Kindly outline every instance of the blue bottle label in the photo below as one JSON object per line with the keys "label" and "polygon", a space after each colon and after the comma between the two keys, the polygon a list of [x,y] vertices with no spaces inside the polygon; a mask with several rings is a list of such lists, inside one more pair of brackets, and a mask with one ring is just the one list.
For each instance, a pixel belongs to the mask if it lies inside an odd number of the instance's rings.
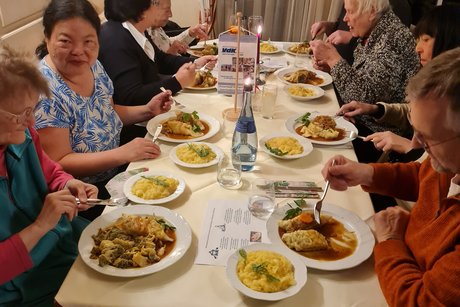
{"label": "blue bottle label", "polygon": [[245,121],[239,120],[237,122],[235,130],[240,133],[255,133],[256,131],[255,121]]}

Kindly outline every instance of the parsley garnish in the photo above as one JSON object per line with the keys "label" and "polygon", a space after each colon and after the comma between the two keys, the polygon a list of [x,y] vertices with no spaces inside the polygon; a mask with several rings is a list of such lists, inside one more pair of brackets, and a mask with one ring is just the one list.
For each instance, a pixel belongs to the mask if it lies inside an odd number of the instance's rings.
{"label": "parsley garnish", "polygon": [[173,231],[177,228],[173,226],[168,223],[163,219],[157,219],[157,222],[162,226],[164,230],[171,230]]}
{"label": "parsley garnish", "polygon": [[208,149],[204,147],[199,148],[195,148],[197,147],[193,145],[195,144],[188,144],[189,148],[195,152],[199,157],[204,157],[208,156],[210,152],[209,151]]}
{"label": "parsley garnish", "polygon": [[288,152],[284,152],[282,151],[278,148],[273,148],[268,145],[269,144],[265,144],[266,147],[269,151],[278,156],[283,156],[287,154],[288,154]]}
{"label": "parsley garnish", "polygon": [[291,219],[302,213],[302,208],[300,207],[306,204],[306,203],[304,199],[297,199],[299,200],[294,200],[294,205],[295,203],[296,207],[290,206],[292,205],[288,203],[288,206],[292,208],[290,209],[287,210],[284,218],[282,219],[285,220]]}
{"label": "parsley garnish", "polygon": [[[260,264],[252,264],[251,268],[254,272],[258,274],[262,274],[266,276],[267,280],[270,282],[279,282],[280,280],[274,276],[269,273],[266,267],[266,264],[264,263]],[[239,249],[239,255],[243,258],[246,263],[247,260],[247,254],[245,250],[243,249]]]}
{"label": "parsley garnish", "polygon": [[152,181],[154,184],[165,187],[169,187],[169,185],[166,181],[156,178],[158,177],[153,177],[141,176],[142,178]]}
{"label": "parsley garnish", "polygon": [[301,123],[302,125],[307,126],[310,124],[310,118],[309,118],[311,114],[312,113],[308,112],[306,113],[295,120],[295,122]]}

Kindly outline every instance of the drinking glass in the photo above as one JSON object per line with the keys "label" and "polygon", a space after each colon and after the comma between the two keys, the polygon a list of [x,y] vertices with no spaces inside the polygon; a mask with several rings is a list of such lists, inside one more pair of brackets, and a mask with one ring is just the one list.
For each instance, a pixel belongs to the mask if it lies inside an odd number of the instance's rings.
{"label": "drinking glass", "polygon": [[274,210],[275,206],[275,193],[274,182],[271,180],[261,178],[257,178],[251,182],[251,185],[249,199],[248,208],[252,215],[258,218],[263,219],[268,219],[268,218]]}
{"label": "drinking glass", "polygon": [[240,110],[238,107],[236,110],[232,109],[227,109],[222,112],[222,129],[224,137],[224,138],[228,139],[232,139],[236,124],[239,114]]}
{"label": "drinking glass", "polygon": [[218,165],[217,176],[217,180],[222,187],[229,189],[238,189],[241,185],[242,181],[241,180],[241,163],[238,156],[234,156],[233,158],[228,157],[227,155],[223,155],[219,161]]}
{"label": "drinking glass", "polygon": [[304,54],[297,53],[295,56],[294,65],[295,67],[300,68],[308,68],[309,64],[309,57]]}
{"label": "drinking glass", "polygon": [[263,88],[261,109],[262,117],[268,119],[273,119],[275,110],[277,95],[277,85],[270,84],[266,84]]}
{"label": "drinking glass", "polygon": [[[263,28],[263,17],[261,16],[250,16],[248,19],[248,30],[253,33],[257,35],[258,33],[259,40],[261,37],[261,32]],[[260,26],[260,30],[259,28]]]}

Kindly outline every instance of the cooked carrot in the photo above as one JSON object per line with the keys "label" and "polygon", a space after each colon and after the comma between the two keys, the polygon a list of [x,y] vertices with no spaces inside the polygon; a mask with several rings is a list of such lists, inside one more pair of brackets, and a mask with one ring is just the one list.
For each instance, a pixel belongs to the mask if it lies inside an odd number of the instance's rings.
{"label": "cooked carrot", "polygon": [[300,214],[299,218],[301,222],[308,224],[313,222],[313,218],[311,213],[307,213],[305,212],[301,214]]}

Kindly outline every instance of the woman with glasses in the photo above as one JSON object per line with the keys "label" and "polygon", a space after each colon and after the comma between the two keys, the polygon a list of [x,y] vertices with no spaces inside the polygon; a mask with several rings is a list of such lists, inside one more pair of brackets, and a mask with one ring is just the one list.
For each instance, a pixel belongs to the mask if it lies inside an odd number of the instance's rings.
{"label": "woman with glasses", "polygon": [[[416,50],[420,58],[420,62],[422,66],[426,65],[431,59],[443,52],[460,46],[460,5],[446,5],[436,7],[419,21],[414,31],[414,35],[417,40]],[[341,107],[338,113],[350,118],[358,115],[367,114],[372,115],[377,123],[384,123],[399,127],[405,130],[411,130],[411,125],[407,119],[409,108],[408,103],[387,103],[379,102],[376,104],[371,104],[355,101],[353,101]],[[406,153],[412,150],[412,144],[410,140],[388,131],[371,134],[366,137],[365,141],[372,141],[375,147],[380,150],[387,151],[391,150],[400,153]]]}
{"label": "woman with glasses", "polygon": [[[51,97],[42,96],[35,110],[36,128],[40,136],[43,147],[50,157],[61,164],[66,171],[86,182],[90,182],[99,188],[99,198],[110,198],[109,194],[104,185],[129,162],[158,157],[161,153],[158,145],[145,138],[136,138],[120,147],[120,132],[123,125],[128,125],[148,120],[156,115],[169,111],[172,102],[170,91],[156,95],[142,106],[132,106],[114,105],[112,100],[113,88],[111,80],[97,59],[99,48],[98,36],[100,27],[100,20],[91,3],[86,0],[52,0],[45,10],[43,18],[45,41],[37,50],[40,58],[40,70],[49,82]],[[85,212],[85,217],[92,220],[103,211],[100,205]]]}
{"label": "woman with glasses", "polygon": [[7,47],[0,47],[0,237],[0,306],[52,306],[54,297],[69,269],[78,254],[77,245],[79,235],[88,221],[76,215],[78,211],[87,209],[88,205],[77,205],[76,196],[84,203],[87,198],[97,197],[97,187],[75,179],[63,171],[60,166],[46,155],[41,147],[38,135],[33,128],[34,120],[33,111],[40,94],[49,95],[48,85],[46,81],[33,63]]}

